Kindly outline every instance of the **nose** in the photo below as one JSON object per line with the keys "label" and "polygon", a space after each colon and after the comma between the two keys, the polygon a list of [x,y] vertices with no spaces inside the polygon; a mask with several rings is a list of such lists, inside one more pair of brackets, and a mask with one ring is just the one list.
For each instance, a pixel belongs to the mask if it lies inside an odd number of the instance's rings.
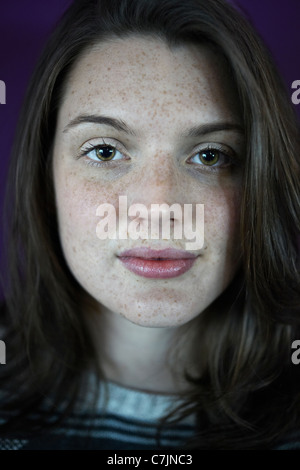
{"label": "nose", "polygon": [[147,160],[135,175],[128,196],[131,204],[137,203],[145,205],[150,212],[156,209],[152,206],[166,204],[170,206],[173,204],[183,204],[184,193],[182,177],[180,174],[180,170],[174,161],[174,157],[170,153],[164,152],[157,152]]}
{"label": "nose", "polygon": [[182,223],[183,207],[188,191],[185,185],[180,169],[171,154],[165,153],[157,153],[136,172],[127,193],[128,199],[131,209],[128,213],[130,218],[141,224],[142,226],[151,228],[151,232],[154,238],[160,238],[159,234],[163,226],[165,227],[170,226],[171,231],[175,226],[179,227]]}
{"label": "nose", "polygon": [[173,156],[170,152],[163,152],[156,151],[153,156],[149,156],[141,168],[139,168],[132,185],[132,202],[143,203],[148,207],[152,204],[163,204],[182,203],[182,199],[184,195],[182,176]]}

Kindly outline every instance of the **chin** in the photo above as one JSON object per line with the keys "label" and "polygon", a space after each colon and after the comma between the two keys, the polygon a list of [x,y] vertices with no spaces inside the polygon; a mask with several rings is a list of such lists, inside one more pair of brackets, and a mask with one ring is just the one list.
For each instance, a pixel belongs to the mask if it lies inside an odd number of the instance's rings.
{"label": "chin", "polygon": [[149,328],[167,328],[178,327],[188,323],[200,314],[199,313],[187,315],[186,311],[184,315],[181,311],[175,314],[174,310],[172,313],[165,313],[152,311],[151,313],[139,313],[130,311],[132,312],[120,312],[120,315],[125,319],[134,324],[138,326]]}

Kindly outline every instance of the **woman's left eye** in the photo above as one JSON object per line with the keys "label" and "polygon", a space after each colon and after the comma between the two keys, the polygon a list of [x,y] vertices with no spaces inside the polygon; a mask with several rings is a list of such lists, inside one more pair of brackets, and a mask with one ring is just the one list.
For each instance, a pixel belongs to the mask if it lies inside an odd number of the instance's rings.
{"label": "woman's left eye", "polygon": [[106,145],[99,145],[93,146],[89,149],[83,151],[83,155],[96,162],[102,161],[103,162],[114,160],[119,160],[123,158],[123,157],[122,153],[113,146],[105,144]]}
{"label": "woman's left eye", "polygon": [[229,166],[232,162],[230,156],[218,149],[211,148],[207,148],[199,151],[194,156],[189,159],[190,162],[210,167],[225,167]]}

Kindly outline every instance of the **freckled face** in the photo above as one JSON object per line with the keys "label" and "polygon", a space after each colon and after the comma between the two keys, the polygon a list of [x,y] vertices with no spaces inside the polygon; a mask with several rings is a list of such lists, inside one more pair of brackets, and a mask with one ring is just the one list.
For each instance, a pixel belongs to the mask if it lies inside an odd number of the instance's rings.
{"label": "freckled face", "polygon": [[[99,309],[116,312],[134,323],[145,326],[177,326],[190,321],[210,305],[228,286],[237,271],[240,245],[238,233],[243,143],[242,135],[238,128],[229,128],[228,124],[240,125],[239,111],[223,62],[219,56],[203,47],[183,46],[171,49],[160,40],[133,37],[102,42],[88,51],[78,60],[69,77],[59,112],[53,153],[53,172],[60,237],[65,257],[72,273],[85,290],[99,304]],[[127,269],[118,257],[124,250],[140,247],[185,249],[187,239],[134,240],[130,238],[100,240],[95,233],[100,219],[96,214],[98,205],[108,203],[114,206],[119,217],[119,196],[127,196],[127,206],[138,203],[150,208],[152,204],[179,204],[183,209],[185,204],[204,204],[204,246],[194,252],[198,256],[191,269],[174,278],[145,278]],[[111,121],[99,121],[95,116],[109,117]],[[122,129],[114,124],[112,120],[122,121]]]}

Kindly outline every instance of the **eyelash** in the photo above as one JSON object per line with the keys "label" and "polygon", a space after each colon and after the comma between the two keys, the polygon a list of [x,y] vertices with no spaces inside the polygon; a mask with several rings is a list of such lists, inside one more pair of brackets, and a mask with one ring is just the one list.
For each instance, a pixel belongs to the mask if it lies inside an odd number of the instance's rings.
{"label": "eyelash", "polygon": [[[208,144],[203,148],[199,149],[188,159],[190,160],[208,151],[215,151],[219,153],[221,158],[229,160],[226,164],[211,165],[207,165],[198,163],[195,164],[196,170],[203,171],[207,171],[212,172],[221,171],[229,168],[236,164],[235,158],[235,154],[233,151],[223,147],[222,145],[216,144]],[[188,164],[193,164],[192,162],[188,161]]]}
{"label": "eyelash", "polygon": [[[196,168],[197,170],[202,171],[207,171],[211,172],[220,171],[227,169],[235,164],[234,158],[235,156],[233,150],[230,151],[222,146],[217,144],[209,144],[202,148],[197,150],[188,160],[192,159],[203,153],[209,151],[216,151],[220,153],[222,160],[222,157],[229,160],[229,162],[225,164],[217,165],[207,165],[198,163],[194,163]],[[115,162],[119,160],[123,160],[123,158],[112,159],[105,161],[97,160],[93,160],[87,155],[90,153],[99,149],[104,148],[109,148],[114,149],[118,152],[124,156],[124,152],[118,145],[105,142],[103,138],[102,140],[103,143],[96,145],[89,143],[84,147],[78,156],[78,158],[86,157],[89,159],[84,161],[87,165],[99,167],[108,166],[112,166]],[[188,164],[193,164],[193,162],[188,161]],[[124,159],[128,159],[128,157]]]}
{"label": "eyelash", "polygon": [[[82,150],[78,156],[78,158],[87,157],[89,158],[89,160],[85,160],[85,163],[89,165],[94,166],[101,167],[109,165],[110,166],[116,161],[114,160],[102,161],[98,159],[98,161],[90,159],[90,157],[88,157],[88,154],[99,149],[107,147],[117,150],[120,154],[124,155],[124,151],[118,145],[114,144],[115,145],[108,143],[103,139],[102,140],[103,143],[95,145],[91,143],[88,143]],[[122,159],[118,159],[116,160],[120,160]]]}

